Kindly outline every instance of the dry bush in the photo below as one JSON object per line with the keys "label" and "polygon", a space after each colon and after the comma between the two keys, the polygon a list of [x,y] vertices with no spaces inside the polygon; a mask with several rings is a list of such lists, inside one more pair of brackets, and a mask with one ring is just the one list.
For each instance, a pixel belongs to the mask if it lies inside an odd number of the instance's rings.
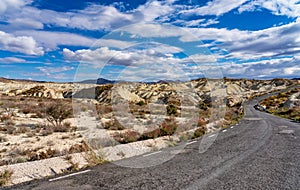
{"label": "dry bush", "polygon": [[173,135],[176,131],[178,127],[178,123],[176,121],[174,117],[170,117],[170,118],[165,119],[162,124],[158,127],[154,127],[154,129],[151,129],[146,131],[140,136],[140,140],[152,139],[163,136],[168,136]]}
{"label": "dry bush", "polygon": [[63,122],[61,126],[52,126],[53,132],[72,132],[76,131],[76,127],[71,126],[71,123],[69,122]]}
{"label": "dry bush", "polygon": [[112,112],[113,110],[112,111],[112,106],[110,105],[103,104],[99,105],[96,105],[96,109],[99,116],[107,114]]}
{"label": "dry bush", "polygon": [[59,151],[54,149],[48,148],[47,150],[38,152],[34,150],[32,151],[30,151],[26,154],[28,161],[32,161],[46,159],[59,156],[61,155]]}
{"label": "dry bush", "polygon": [[69,154],[84,152],[85,152],[89,151],[89,147],[88,146],[85,142],[81,144],[75,144],[70,147],[68,151]]}
{"label": "dry bush", "polygon": [[13,171],[9,170],[5,170],[1,172],[0,173],[0,187],[2,187],[7,184],[8,184],[13,174]]}
{"label": "dry bush", "polygon": [[113,134],[113,138],[117,141],[122,144],[128,143],[135,142],[140,138],[140,134],[138,132],[130,130],[129,130],[125,132],[117,132]]}
{"label": "dry bush", "polygon": [[207,120],[206,120],[203,118],[199,118],[198,123],[197,121],[197,126],[200,127],[205,126],[207,124]]}
{"label": "dry bush", "polygon": [[26,108],[21,109],[21,112],[25,114],[33,113],[33,112],[32,108],[28,107],[24,107]]}
{"label": "dry bush", "polygon": [[30,128],[25,126],[19,126],[16,128],[16,132],[19,134],[22,133],[26,133],[30,131]]}
{"label": "dry bush", "polygon": [[154,139],[160,136],[160,130],[157,126],[157,128],[150,130],[145,131],[141,136],[140,139],[141,140]]}
{"label": "dry bush", "polygon": [[61,127],[64,125],[62,125],[64,120],[71,117],[72,115],[72,109],[70,105],[62,102],[63,101],[58,101],[56,102],[51,104],[47,106],[46,111],[47,118],[46,116],[46,118],[50,124],[54,127]]}
{"label": "dry bush", "polygon": [[174,117],[172,117],[165,119],[165,120],[161,125],[159,129],[160,129],[160,136],[166,136],[173,135],[176,131],[178,127],[178,125]]}
{"label": "dry bush", "polygon": [[126,128],[121,124],[120,123],[116,118],[112,118],[110,121],[106,122],[102,122],[102,125],[104,129],[113,130],[123,130]]}
{"label": "dry bush", "polygon": [[3,127],[4,129],[4,131],[7,135],[8,134],[12,135],[17,134],[16,127],[15,127],[11,125],[5,125],[7,126]]}
{"label": "dry bush", "polygon": [[7,114],[2,114],[0,117],[0,121],[3,122],[7,121],[12,119],[12,116]]}

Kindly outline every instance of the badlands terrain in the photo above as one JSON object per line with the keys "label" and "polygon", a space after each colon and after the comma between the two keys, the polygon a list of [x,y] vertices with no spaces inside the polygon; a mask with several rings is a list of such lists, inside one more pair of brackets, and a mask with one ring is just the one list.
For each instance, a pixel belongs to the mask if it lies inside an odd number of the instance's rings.
{"label": "badlands terrain", "polygon": [[[206,133],[224,128],[237,122],[243,115],[243,106],[244,102],[258,96],[299,84],[298,80],[277,79],[269,80],[228,79],[216,80],[199,79],[186,82],[131,83],[127,82],[115,84],[108,84],[58,83],[12,80],[1,78],[0,83],[0,154],[2,166],[46,159],[62,156],[69,161],[69,171],[84,167],[73,162],[69,157],[75,153],[85,153],[90,156],[86,158],[86,165],[100,163],[105,160],[116,160],[140,154],[128,149],[129,145],[144,147],[145,151],[157,150],[166,146],[173,146],[179,142],[199,137]],[[299,121],[300,89],[295,89],[267,99],[259,103],[265,110],[278,115]]]}

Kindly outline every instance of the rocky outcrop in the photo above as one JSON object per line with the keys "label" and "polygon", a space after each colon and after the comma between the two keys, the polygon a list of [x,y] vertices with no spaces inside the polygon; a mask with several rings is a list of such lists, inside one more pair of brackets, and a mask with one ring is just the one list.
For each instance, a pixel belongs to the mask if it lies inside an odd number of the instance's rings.
{"label": "rocky outcrop", "polygon": [[300,92],[297,93],[293,94],[292,94],[288,100],[284,103],[285,106],[291,108],[296,107],[300,107]]}
{"label": "rocky outcrop", "polygon": [[10,90],[7,94],[7,95],[12,96],[19,96],[17,95],[32,97],[49,98],[56,99],[60,99],[64,98],[63,93],[62,91],[56,91],[58,90],[48,88],[44,86],[38,86],[40,85],[36,86],[35,86],[29,89],[20,89]]}
{"label": "rocky outcrop", "polygon": [[57,83],[20,82],[13,81],[9,82],[0,82],[0,93],[12,96],[28,96],[35,97],[52,98],[56,99],[61,98],[77,98],[94,99],[101,103],[110,103],[112,98],[118,97],[130,102],[136,103],[141,101],[154,103],[158,102],[179,104],[183,99],[189,96],[192,97],[193,101],[201,101],[209,104],[214,98],[212,97],[225,96],[227,105],[230,106],[240,105],[254,95],[257,94],[267,93],[271,91],[285,88],[299,81],[294,81],[285,79],[263,80],[231,79],[226,78],[223,80],[215,80],[199,79],[186,82],[182,82],[150,83],[123,83],[102,85],[90,84]]}

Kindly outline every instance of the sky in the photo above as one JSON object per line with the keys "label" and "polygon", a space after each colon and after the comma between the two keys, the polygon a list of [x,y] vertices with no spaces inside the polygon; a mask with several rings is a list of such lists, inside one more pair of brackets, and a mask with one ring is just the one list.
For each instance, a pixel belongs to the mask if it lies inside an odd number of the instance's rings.
{"label": "sky", "polygon": [[0,0],[0,77],[48,81],[67,82],[89,79],[104,78],[112,80],[142,81],[175,80],[189,80],[203,77],[210,78],[219,78],[223,77],[259,79],[284,78],[300,78],[300,0],[167,0],[163,1],[155,0],[148,1],[144,0],[61,0]]}

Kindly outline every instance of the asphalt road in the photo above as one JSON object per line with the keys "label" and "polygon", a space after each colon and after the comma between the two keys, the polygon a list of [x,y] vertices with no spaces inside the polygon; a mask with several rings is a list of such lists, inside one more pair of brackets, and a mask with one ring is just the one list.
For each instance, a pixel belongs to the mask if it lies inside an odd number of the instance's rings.
{"label": "asphalt road", "polygon": [[[179,146],[158,151],[150,154],[127,159],[117,163],[109,163],[84,170],[82,174],[67,177],[51,181],[51,178],[33,181],[21,184],[7,189],[43,190],[110,189],[202,189],[273,189],[300,189],[300,124],[262,112],[256,110],[252,107],[256,104],[256,99],[245,104],[246,115],[237,125],[213,134],[208,134],[207,138],[216,138],[213,144],[204,153],[199,153],[199,146],[202,138]],[[136,166],[136,168],[128,167],[122,167],[127,164]],[[142,168],[143,164],[154,166]],[[167,159],[159,164],[159,159]],[[173,158],[169,159],[171,155]]]}

